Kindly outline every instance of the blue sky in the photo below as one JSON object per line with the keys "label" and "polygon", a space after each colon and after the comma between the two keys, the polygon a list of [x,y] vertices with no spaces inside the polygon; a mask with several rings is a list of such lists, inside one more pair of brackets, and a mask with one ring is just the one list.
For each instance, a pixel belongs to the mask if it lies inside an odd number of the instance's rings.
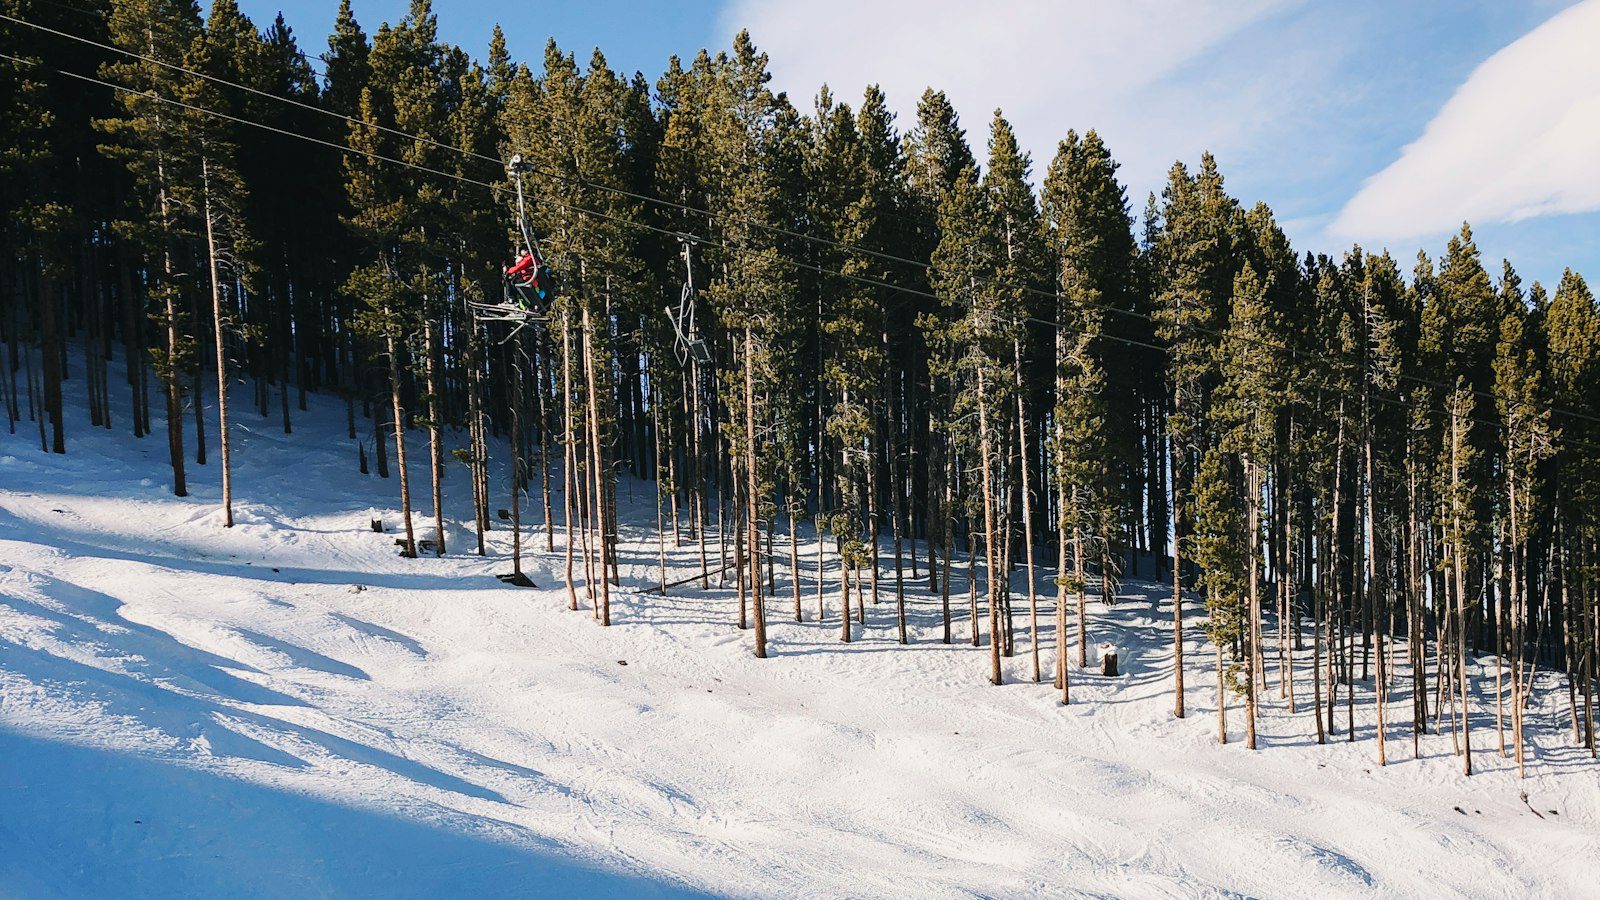
{"label": "blue sky", "polygon": [[[1193,163],[1204,148],[1215,152],[1234,194],[1271,205],[1299,248],[1336,253],[1357,241],[1369,249],[1389,248],[1408,265],[1419,248],[1436,255],[1463,218],[1470,218],[1492,272],[1506,256],[1528,280],[1554,281],[1566,265],[1600,279],[1600,53],[1600,0],[1445,0],[1317,2],[1313,0],[999,0],[983,5],[947,0],[807,0],[711,0],[510,4],[461,0],[435,3],[443,37],[481,55],[494,22],[502,22],[515,57],[536,60],[548,35],[583,57],[598,44],[615,68],[656,76],[668,56],[724,45],[744,25],[773,57],[774,82],[806,109],[822,81],[850,100],[868,83],[881,83],[905,124],[924,85],[949,92],[980,155],[992,111],[1001,106],[1041,171],[1066,129],[1098,129],[1119,161],[1136,213],[1176,158]],[[308,51],[321,52],[337,4],[326,0],[241,0],[246,11],[262,23],[281,9]],[[356,16],[368,30],[405,15],[406,0],[353,0]]]}

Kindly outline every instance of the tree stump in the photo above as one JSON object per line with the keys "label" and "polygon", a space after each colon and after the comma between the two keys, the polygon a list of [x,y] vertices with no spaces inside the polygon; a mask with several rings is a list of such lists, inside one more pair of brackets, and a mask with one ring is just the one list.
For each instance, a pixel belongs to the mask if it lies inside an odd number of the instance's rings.
{"label": "tree stump", "polygon": [[1101,674],[1105,676],[1119,676],[1119,657],[1117,648],[1108,643],[1103,643],[1098,646],[1101,664]]}

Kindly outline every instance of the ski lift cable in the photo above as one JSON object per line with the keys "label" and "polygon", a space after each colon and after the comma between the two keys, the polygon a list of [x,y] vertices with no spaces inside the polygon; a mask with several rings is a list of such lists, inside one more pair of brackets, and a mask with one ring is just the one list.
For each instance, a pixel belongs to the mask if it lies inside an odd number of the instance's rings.
{"label": "ski lift cable", "polygon": [[[485,161],[500,163],[496,158],[391,127],[368,123],[337,112],[254,88],[77,35],[0,13],[0,19],[12,22],[189,74],[351,123],[366,125],[384,132]],[[713,212],[694,206],[590,181],[584,178],[535,168],[540,174],[633,199],[715,219],[733,222],[833,248],[871,256],[881,260],[919,267],[931,271],[931,263],[804,233],[778,226]],[[1357,364],[1258,338],[1250,338],[1203,326],[1185,325],[1191,331],[1220,339],[1244,341],[1330,365],[1367,370]],[[1159,326],[1154,316],[1105,304],[1068,301],[1085,308],[1136,319]],[[1552,405],[1543,407],[1552,413],[1600,424],[1600,417]],[[1400,373],[1401,379],[1445,390],[1453,390],[1453,385],[1410,373]],[[1017,287],[1025,293],[1062,301],[1060,294],[1022,285]],[[1481,398],[1495,400],[1493,393],[1474,389],[1470,392]],[[996,280],[984,278],[986,284],[1001,283]]]}
{"label": "ski lift cable", "polygon": [[[501,159],[391,127],[367,122],[301,101],[264,91],[88,38],[0,13],[0,19],[141,60],[315,112],[473,158],[500,164]],[[796,231],[780,226],[717,213],[691,205],[590,181],[582,177],[535,168],[539,174],[632,199],[718,220],[728,221],[836,249],[932,271],[932,263]],[[1351,362],[1258,338],[1252,338],[1193,324],[1182,326],[1190,331],[1225,340],[1242,341],[1311,361],[1368,373],[1365,367]],[[1161,326],[1154,315],[1119,308],[1111,304],[1068,300],[1082,309],[1092,309]],[[1060,293],[1023,285],[1009,285],[997,279],[983,278],[984,284],[1015,288],[1029,295],[1062,301]],[[1548,404],[1540,409],[1575,419],[1600,424],[1600,417]],[[1410,373],[1399,373],[1400,379],[1444,390],[1454,390],[1454,385]],[[1491,392],[1471,389],[1472,394],[1483,399],[1498,400]]]}
{"label": "ski lift cable", "polygon": [[[152,92],[141,91],[98,78],[50,66],[0,52],[0,58],[48,70],[78,80],[107,87],[116,91],[155,100],[181,108],[306,141],[356,156],[361,156],[484,188],[497,195],[507,189],[502,185],[350,147],[346,145],[169,98]],[[936,301],[941,298],[931,292],[863,276],[840,272],[800,261],[779,257],[782,263],[795,268]],[[1055,327],[1076,335],[1107,340],[1166,355],[1172,355],[1172,348],[1118,335],[1073,329],[1060,322],[1033,316],[1018,316],[1013,319]],[[584,215],[671,237],[680,236],[681,232],[632,219],[559,201],[545,200],[546,204]],[[1552,439],[1552,445],[1600,452],[1600,445],[1565,437]],[[1515,434],[1519,429],[1504,422],[1469,416],[1459,419]],[[723,242],[698,238],[697,242],[729,252],[754,252]],[[1377,396],[1378,402],[1411,410],[1423,409],[1420,404]],[[1333,386],[1319,386],[1332,393],[1356,398],[1358,393]]]}

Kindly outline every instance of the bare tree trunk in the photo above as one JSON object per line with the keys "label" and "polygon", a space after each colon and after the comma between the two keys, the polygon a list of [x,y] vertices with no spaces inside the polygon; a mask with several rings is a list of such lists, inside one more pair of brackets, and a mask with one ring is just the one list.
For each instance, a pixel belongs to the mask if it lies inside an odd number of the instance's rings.
{"label": "bare tree trunk", "polygon": [[1413,444],[1408,440],[1407,453],[1409,520],[1407,526],[1408,569],[1409,583],[1407,593],[1408,654],[1412,677],[1412,712],[1413,758],[1420,758],[1420,736],[1425,731],[1427,718],[1426,700],[1426,642],[1421,601],[1423,590],[1422,578],[1421,531],[1417,521],[1418,511],[1417,476]]}
{"label": "bare tree trunk", "polygon": [[1244,459],[1246,474],[1246,559],[1248,586],[1248,620],[1246,658],[1246,747],[1252,750],[1257,748],[1256,720],[1259,685],[1258,678],[1261,659],[1260,644],[1261,636],[1259,590],[1260,497],[1261,480],[1258,462],[1253,454],[1246,453]]}
{"label": "bare tree trunk", "polygon": [[[869,582],[871,602],[875,606],[880,602],[879,589],[879,538],[880,524],[878,518],[877,461],[876,442],[869,437],[866,442],[865,466],[866,472],[867,521],[869,534],[868,550],[869,556]],[[877,416],[872,414],[872,404],[866,406],[875,423]],[[864,606],[861,611],[864,615]]]}
{"label": "bare tree trunk", "polygon": [[902,477],[899,461],[899,434],[901,414],[901,401],[895,378],[891,379],[887,446],[891,501],[891,528],[894,547],[896,606],[899,640],[902,645],[908,643],[906,602],[904,589],[903,522],[906,513]]}
{"label": "bare tree trunk", "polygon": [[[662,399],[661,392],[655,378],[651,378],[649,400],[652,418],[653,462],[653,479],[655,490],[658,548],[659,589],[664,598],[667,594],[667,572],[665,548],[665,528],[664,493],[670,489],[670,480],[663,481],[664,462],[661,407]],[[671,499],[675,507],[676,497]]]}
{"label": "bare tree trunk", "polygon": [[1511,630],[1512,733],[1513,751],[1519,778],[1525,777],[1522,710],[1522,667],[1523,649],[1522,624],[1525,614],[1525,596],[1527,589],[1520,570],[1522,548],[1518,517],[1520,512],[1514,466],[1507,466],[1508,522],[1510,537],[1509,557]]}
{"label": "bare tree trunk", "polygon": [[482,394],[482,366],[478,329],[465,305],[466,300],[461,288],[459,274],[456,275],[454,287],[457,294],[463,298],[462,320],[465,344],[462,363],[467,370],[465,389],[471,453],[470,471],[474,506],[474,528],[478,556],[486,556],[486,536],[489,520],[489,500],[486,484],[487,451]]}
{"label": "bare tree trunk", "polygon": [[1019,457],[1019,472],[1028,602],[1029,606],[1030,648],[1033,682],[1041,682],[1041,673],[1038,631],[1038,606],[1034,555],[1033,516],[1028,464],[1029,448],[1027,436],[1020,338],[1013,336],[1013,346],[1016,362],[1014,373],[1015,378]]}
{"label": "bare tree trunk", "polygon": [[416,545],[413,527],[405,434],[405,416],[402,401],[400,378],[399,351],[393,330],[385,330],[386,353],[388,362],[391,402],[396,453],[396,463],[399,473],[399,486],[405,535],[403,555],[409,558],[416,557]]}
{"label": "bare tree trunk", "polygon": [[[942,569],[939,588],[941,595],[943,643],[950,645],[953,639],[950,601],[951,591],[950,582],[954,544],[954,473],[955,455],[954,448],[941,441],[943,460],[943,485],[939,511],[941,521],[939,525],[942,534],[941,549]],[[932,562],[930,558],[930,574],[932,571]]]}
{"label": "bare tree trunk", "polygon": [[[1183,452],[1176,434],[1169,429],[1169,447],[1172,489],[1171,496],[1172,520],[1173,646],[1174,716],[1181,719],[1185,716],[1185,695],[1183,670],[1182,548],[1183,502]],[[1174,418],[1181,418],[1183,414],[1183,388],[1175,378],[1174,385]],[[1224,730],[1221,741],[1226,740]]]}
{"label": "bare tree trunk", "polygon": [[218,262],[218,250],[215,231],[216,218],[209,186],[209,161],[202,158],[204,212],[213,325],[215,337],[219,442],[221,467],[221,486],[224,527],[230,528],[234,526],[229,412],[228,373],[224,320]]}
{"label": "bare tree trunk", "polygon": [[[1323,676],[1322,671],[1322,651],[1324,631],[1324,623],[1328,616],[1328,592],[1327,553],[1317,553],[1317,565],[1316,606],[1313,617],[1313,710],[1316,722],[1317,740],[1320,745],[1326,743],[1326,734],[1323,716],[1322,693]],[[1316,534],[1313,540],[1323,540],[1321,534]]]}
{"label": "bare tree trunk", "polygon": [[192,375],[192,407],[195,421],[196,465],[207,465],[207,445],[203,404],[203,386],[204,382],[202,358],[198,351],[203,350],[204,338],[204,328],[201,323],[198,299],[192,285],[185,291],[190,307],[190,317],[194,324],[194,331],[196,355]]}
{"label": "bare tree trunk", "polygon": [[[162,371],[165,393],[169,454],[174,477],[174,495],[180,497],[187,496],[182,435],[182,390],[177,363],[181,338],[178,327],[178,311],[176,303],[176,289],[170,282],[172,275],[169,262],[168,283],[162,285],[163,289],[167,339],[167,357]],[[47,379],[52,364],[48,347],[45,353],[45,370]]]}
{"label": "bare tree trunk", "polygon": [[[424,355],[425,377],[428,389],[428,425],[430,452],[430,475],[436,535],[435,542],[435,554],[442,557],[446,552],[446,536],[442,504],[443,458],[442,434],[440,425],[443,415],[442,392],[436,356],[439,352],[438,337],[433,321],[430,317],[424,321]],[[521,400],[519,390],[518,405]]]}
{"label": "bare tree trunk", "polygon": [[593,520],[598,541],[598,569],[600,576],[600,598],[599,609],[601,625],[610,626],[610,580],[607,576],[608,547],[607,510],[607,484],[609,480],[606,474],[600,430],[600,410],[601,398],[597,390],[595,353],[591,317],[586,304],[582,310],[582,327],[584,346],[586,391],[588,403],[589,438],[591,445],[591,461],[593,469]]}
{"label": "bare tree trunk", "polygon": [[[1068,592],[1067,567],[1067,531],[1070,524],[1067,517],[1069,496],[1066,481],[1058,463],[1056,477],[1058,512],[1058,561],[1056,583],[1056,662],[1055,685],[1060,691],[1060,701],[1064,706],[1070,702],[1070,664],[1068,658],[1066,601]],[[1062,425],[1058,423],[1056,428],[1061,429]]]}
{"label": "bare tree trunk", "polygon": [[795,621],[798,623],[803,622],[802,599],[802,580],[799,555],[797,527],[797,522],[800,510],[791,493],[788,502],[789,520],[790,565]]}
{"label": "bare tree trunk", "polygon": [[755,432],[753,354],[754,348],[751,329],[747,324],[744,330],[744,381],[745,393],[744,412],[746,445],[747,509],[750,573],[754,618],[755,657],[766,658],[766,641],[764,600],[760,562],[760,544],[757,436]]}
{"label": "bare tree trunk", "polygon": [[1472,772],[1470,733],[1470,693],[1467,680],[1466,599],[1465,547],[1462,537],[1463,524],[1460,497],[1460,461],[1463,423],[1452,408],[1451,436],[1451,468],[1452,502],[1454,525],[1454,545],[1452,549],[1452,563],[1456,592],[1456,630],[1458,671],[1457,675],[1462,707],[1461,729],[1464,755],[1464,774],[1470,776]]}
{"label": "bare tree trunk", "polygon": [[1383,634],[1384,587],[1382,583],[1375,521],[1376,515],[1377,490],[1372,435],[1369,419],[1364,447],[1366,478],[1365,522],[1367,551],[1366,556],[1367,591],[1374,613],[1371,618],[1371,627],[1376,637],[1376,681],[1374,685],[1374,697],[1377,719],[1377,747],[1380,767],[1387,765],[1385,701],[1387,671]]}
{"label": "bare tree trunk", "polygon": [[698,362],[691,358],[688,411],[690,420],[689,445],[692,487],[689,494],[691,505],[691,522],[698,540],[701,589],[709,589],[708,549],[705,529],[708,519],[705,497],[706,477],[704,466],[703,434],[700,409],[699,370]]}
{"label": "bare tree trunk", "polygon": [[967,520],[966,538],[968,561],[967,569],[969,590],[968,589],[970,640],[972,647],[981,647],[981,630],[979,626],[979,612],[977,598],[977,560],[975,543],[977,531],[976,523],[969,513]]}
{"label": "bare tree trunk", "polygon": [[841,619],[841,641],[845,643],[851,643],[851,617],[849,563],[842,552],[840,558]]}
{"label": "bare tree trunk", "polygon": [[1227,696],[1225,680],[1225,664],[1222,645],[1219,641],[1216,645],[1216,686],[1218,717],[1218,731],[1219,743],[1227,744]]}
{"label": "bare tree trunk", "polygon": [[570,610],[577,610],[579,606],[574,581],[575,518],[578,480],[579,476],[576,457],[573,401],[572,357],[574,350],[571,335],[570,311],[563,311],[561,324],[562,346],[563,455],[564,459],[563,500],[565,543],[564,583],[568,593]]}
{"label": "bare tree trunk", "polygon": [[986,390],[986,381],[981,364],[977,373],[978,408],[980,428],[980,452],[985,528],[986,569],[988,581],[988,591],[990,638],[990,682],[995,685],[1003,684],[1001,664],[1001,635],[999,586],[996,578],[997,554],[993,544],[996,528]]}

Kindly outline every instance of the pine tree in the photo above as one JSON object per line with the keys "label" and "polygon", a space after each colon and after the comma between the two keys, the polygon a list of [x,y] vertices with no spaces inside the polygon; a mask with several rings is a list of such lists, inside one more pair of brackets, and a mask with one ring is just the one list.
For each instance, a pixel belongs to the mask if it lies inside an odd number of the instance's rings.
{"label": "pine tree", "polygon": [[404,531],[404,555],[414,557],[416,553],[405,437],[406,417],[402,396],[400,347],[403,336],[414,332],[415,318],[407,303],[399,254],[406,214],[406,202],[402,189],[393,179],[393,170],[378,158],[391,152],[379,128],[386,107],[373,88],[362,93],[360,120],[351,126],[348,142],[355,154],[345,157],[346,191],[352,211],[345,220],[366,246],[367,261],[356,267],[346,280],[344,290],[364,304],[354,323],[362,333],[382,342],[388,373],[388,381]]}
{"label": "pine tree", "polygon": [[[976,481],[975,493],[969,485],[963,499],[967,510],[982,521],[990,644],[990,682],[1002,684],[1001,578],[996,505],[996,463],[990,426],[992,410],[1000,406],[1007,377],[1000,363],[1011,349],[1010,326],[994,289],[994,275],[1003,261],[1003,251],[993,213],[971,167],[966,168],[946,196],[939,212],[940,241],[934,259],[933,278],[943,308],[939,319],[950,324],[936,335],[939,375],[950,380],[957,398],[951,411],[953,436],[966,461],[978,457],[963,485]],[[979,634],[974,607],[974,643]]]}
{"label": "pine tree", "polygon": [[[1158,336],[1168,345],[1167,370],[1172,399],[1167,422],[1172,488],[1174,605],[1182,605],[1184,530],[1189,522],[1186,496],[1191,490],[1188,479],[1211,445],[1205,427],[1210,392],[1215,380],[1216,340],[1225,319],[1237,264],[1234,246],[1239,211],[1236,203],[1226,195],[1214,158],[1205,154],[1199,172],[1193,175],[1180,163],[1174,165],[1162,196],[1161,221],[1148,252]],[[1181,716],[1183,690],[1181,653],[1174,653],[1175,715]],[[1181,634],[1174,633],[1175,646],[1181,647]],[[1182,615],[1175,609],[1175,622]]]}
{"label": "pine tree", "polygon": [[[229,121],[203,115],[185,119],[183,142],[194,149],[200,160],[199,212],[202,223],[215,355],[223,519],[224,527],[233,527],[232,451],[229,422],[229,335],[237,332],[238,294],[255,279],[254,244],[246,226],[249,194],[239,170],[238,140]],[[257,49],[254,29],[230,0],[218,0],[204,31],[185,61],[192,67],[226,80],[245,53]],[[191,78],[181,99],[186,103],[208,109],[227,109],[227,102],[213,82]]]}
{"label": "pine tree", "polygon": [[[6,136],[0,140],[0,249],[8,260],[26,260],[30,267],[64,238],[59,232],[67,225],[66,210],[57,202],[51,175],[62,124],[51,108],[52,92],[33,67],[38,51],[27,45],[19,29],[9,27],[0,32],[0,52],[21,62],[0,58],[0,133]],[[51,422],[53,442],[45,442],[43,416],[39,417],[42,450],[65,453],[65,437],[61,411],[59,371],[49,360],[58,359],[54,299],[39,294],[31,311],[24,297],[29,292],[22,266],[8,266],[0,279],[0,300],[6,305],[2,324],[6,335],[5,379],[1,383],[9,433],[15,434],[23,413],[16,376],[21,364],[17,356],[25,317],[38,323],[45,351],[47,396],[44,404]],[[28,415],[34,417],[31,352],[29,348]],[[9,4],[0,7],[6,14],[33,14],[37,9],[19,9]]]}
{"label": "pine tree", "polygon": [[118,93],[119,115],[99,122],[107,140],[102,151],[128,168],[138,197],[137,213],[119,223],[119,230],[142,248],[151,284],[147,292],[159,306],[151,318],[164,335],[164,347],[154,355],[155,369],[164,387],[169,453],[175,496],[187,496],[183,438],[183,375],[194,367],[195,344],[189,307],[194,285],[183,275],[196,238],[189,218],[197,207],[194,190],[201,181],[197,155],[181,139],[186,120],[202,114],[185,111],[169,103],[183,94],[187,80],[177,71],[202,31],[198,10],[192,0],[118,0],[107,21],[115,45],[156,61],[126,60],[105,64],[104,77],[132,90]]}
{"label": "pine tree", "polygon": [[[1045,181],[1043,203],[1058,274],[1056,288],[1060,299],[1055,310],[1055,401],[1051,452],[1055,461],[1053,476],[1058,514],[1057,640],[1058,656],[1055,680],[1065,702],[1068,695],[1066,650],[1066,598],[1069,591],[1076,593],[1079,613],[1079,666],[1086,665],[1084,548],[1099,521],[1112,516],[1112,448],[1108,430],[1107,359],[1114,355],[1105,339],[1107,308],[1124,308],[1131,292],[1135,249],[1122,188],[1116,181],[1116,164],[1092,130],[1081,140],[1072,132],[1059,146]],[[1075,573],[1067,576],[1069,536]]]}
{"label": "pine tree", "polygon": [[[1505,502],[1501,529],[1509,580],[1501,599],[1509,608],[1509,615],[1496,617],[1498,622],[1509,618],[1509,633],[1497,641],[1500,660],[1496,673],[1504,674],[1509,646],[1513,754],[1520,776],[1525,773],[1523,720],[1525,631],[1529,607],[1530,537],[1539,524],[1541,507],[1546,496],[1543,481],[1546,460],[1554,453],[1554,434],[1550,422],[1550,399],[1534,322],[1519,290],[1519,280],[1507,263],[1501,289],[1507,300],[1494,362],[1496,411],[1504,427]],[[1497,704],[1505,693],[1497,678]],[[1497,727],[1503,724],[1503,716],[1497,705]],[[1504,756],[1504,736],[1502,731],[1501,750]]]}
{"label": "pine tree", "polygon": [[[960,516],[954,501],[957,447],[949,438],[951,425],[944,411],[949,410],[955,397],[954,382],[944,374],[952,370],[950,359],[935,359],[936,350],[930,337],[951,327],[940,304],[919,301],[914,320],[922,337],[927,382],[921,392],[925,400],[926,441],[930,444],[927,465],[927,506],[930,510],[929,561],[930,588],[940,590],[945,644],[951,642],[950,577],[956,522]],[[963,171],[976,163],[954,108],[943,93],[930,89],[919,100],[916,123],[904,139],[907,202],[905,213],[907,249],[918,259],[932,258],[940,239],[938,211]],[[935,558],[943,560],[943,574],[938,576]]]}
{"label": "pine tree", "polygon": [[[1583,278],[1569,270],[1565,272],[1544,316],[1554,401],[1560,408],[1578,414],[1562,421],[1562,436],[1584,443],[1560,447],[1555,461],[1556,475],[1553,518],[1560,537],[1556,577],[1560,584],[1560,623],[1574,741],[1586,745],[1593,756],[1597,751],[1594,721],[1595,692],[1591,686],[1600,667],[1600,606],[1581,571],[1586,559],[1592,562],[1600,521],[1594,511],[1600,503],[1600,464],[1592,447],[1600,443],[1600,432],[1590,420],[1600,415],[1600,308]],[[1580,683],[1583,699],[1581,713],[1577,696]]]}
{"label": "pine tree", "polygon": [[[997,109],[991,128],[988,163],[982,184],[988,202],[998,244],[992,290],[999,325],[1009,342],[1010,371],[1006,386],[1015,415],[1011,445],[1016,449],[1015,480],[1008,463],[1005,494],[1018,497],[1017,510],[1021,525],[1030,620],[1030,652],[1034,681],[1040,680],[1038,641],[1038,610],[1034,550],[1033,485],[1027,462],[1032,450],[1027,431],[1030,384],[1025,383],[1024,372],[1032,341],[1028,323],[1034,316],[1037,295],[1042,294],[1039,275],[1046,270],[1046,253],[1037,200],[1029,183],[1031,160],[1019,148],[1013,129]],[[1010,573],[1011,519],[1010,503],[1002,513],[1007,522],[1002,539],[1004,549],[1001,571]],[[1006,609],[1007,656],[1012,646],[1010,621],[1009,576],[1003,586]],[[1009,462],[1012,453],[1007,449],[1001,458]]]}
{"label": "pine tree", "polygon": [[[1244,587],[1242,618],[1232,642],[1243,646],[1243,691],[1246,701],[1247,747],[1255,750],[1259,673],[1262,660],[1260,619],[1262,523],[1261,510],[1264,473],[1276,451],[1278,409],[1287,386],[1288,373],[1281,335],[1283,329],[1267,299],[1267,287],[1248,263],[1235,280],[1228,328],[1219,349],[1221,374],[1215,416],[1222,431],[1218,449],[1235,457],[1243,475],[1244,530],[1239,533],[1242,569],[1237,579]],[[1224,593],[1223,601],[1234,600]]]}

